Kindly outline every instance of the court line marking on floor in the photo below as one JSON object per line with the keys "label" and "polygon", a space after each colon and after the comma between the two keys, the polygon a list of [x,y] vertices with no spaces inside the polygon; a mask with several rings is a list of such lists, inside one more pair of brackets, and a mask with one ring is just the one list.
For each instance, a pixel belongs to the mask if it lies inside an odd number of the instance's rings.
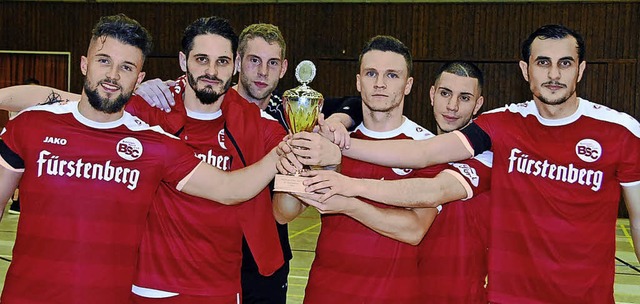
{"label": "court line marking on floor", "polygon": [[321,224],[320,222],[309,227],[292,234],[289,237],[289,239],[292,239],[297,236],[303,233],[307,232],[320,226]]}
{"label": "court line marking on floor", "polygon": [[632,241],[631,236],[628,231],[625,225],[624,224],[620,224],[621,230],[622,228],[623,233],[627,238],[627,239],[630,244],[632,249],[634,248],[634,245]]}

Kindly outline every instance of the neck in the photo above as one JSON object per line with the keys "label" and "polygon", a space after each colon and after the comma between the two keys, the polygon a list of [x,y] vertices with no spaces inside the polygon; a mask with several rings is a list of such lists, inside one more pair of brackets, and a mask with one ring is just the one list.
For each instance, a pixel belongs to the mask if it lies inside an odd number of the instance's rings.
{"label": "neck", "polygon": [[577,111],[579,105],[579,101],[575,92],[571,97],[564,102],[560,104],[555,105],[551,105],[544,103],[534,96],[534,101],[538,110],[539,114],[544,118],[549,119],[559,119],[567,117],[573,114]]}
{"label": "neck", "polygon": [[97,122],[103,123],[115,121],[119,119],[123,116],[124,109],[122,109],[118,112],[110,114],[99,111],[93,108],[90,103],[87,96],[83,90],[78,106],[78,109],[81,115],[90,120]]}
{"label": "neck", "polygon": [[270,94],[266,97],[262,99],[258,99],[251,97],[247,90],[240,84],[242,83],[239,83],[232,87],[239,93],[240,96],[252,103],[257,104],[260,109],[265,110],[269,103],[270,98],[272,94]]}
{"label": "neck", "polygon": [[402,107],[400,106],[386,112],[378,112],[372,111],[365,106],[363,109],[364,113],[363,118],[363,123],[366,128],[373,131],[379,132],[383,132],[390,131],[396,129],[401,126],[404,121],[404,118],[402,114]]}
{"label": "neck", "polygon": [[203,104],[195,94],[195,92],[189,85],[185,89],[183,97],[185,108],[191,111],[202,113],[214,113],[220,110],[221,103],[224,98],[225,94],[221,95],[215,103],[209,104]]}

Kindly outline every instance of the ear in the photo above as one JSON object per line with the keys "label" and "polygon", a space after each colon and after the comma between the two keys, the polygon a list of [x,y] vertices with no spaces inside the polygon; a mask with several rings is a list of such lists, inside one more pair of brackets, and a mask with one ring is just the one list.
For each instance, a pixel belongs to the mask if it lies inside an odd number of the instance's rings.
{"label": "ear", "polygon": [[86,76],[87,74],[87,70],[88,60],[86,56],[81,56],[81,60],[80,65],[82,75]]}
{"label": "ear", "polygon": [[138,75],[136,83],[136,86],[140,84],[144,79],[146,75],[146,72],[140,72]]}
{"label": "ear", "polygon": [[241,72],[241,58],[239,52],[236,56],[235,60],[234,75],[237,73]]}
{"label": "ear", "polygon": [[430,92],[430,96],[431,104],[433,107],[434,103],[436,89],[434,84],[432,87],[431,85]]}
{"label": "ear", "polygon": [[358,92],[362,92],[361,90],[360,75],[358,74],[356,74],[356,87]]}
{"label": "ear", "polygon": [[411,91],[413,83],[413,77],[409,77],[405,86],[404,93],[404,95],[409,95],[409,94]]}
{"label": "ear", "polygon": [[586,61],[584,61],[579,64],[579,72],[577,82],[580,82],[582,78],[584,71],[586,68]]}
{"label": "ear", "polygon": [[285,58],[282,62],[282,69],[280,73],[279,77],[281,80],[284,76],[287,70],[288,66],[288,60],[286,59]]}
{"label": "ear", "polygon": [[187,58],[185,54],[181,51],[180,53],[179,51],[179,63],[182,71],[186,73],[187,71]]}
{"label": "ear", "polygon": [[528,72],[528,65],[527,63],[523,61],[519,61],[519,64],[522,74],[524,78],[527,82],[529,81]]}
{"label": "ear", "polygon": [[475,116],[477,114],[479,110],[482,106],[484,102],[484,98],[485,97],[481,96],[476,100],[476,104],[473,111],[473,115]]}

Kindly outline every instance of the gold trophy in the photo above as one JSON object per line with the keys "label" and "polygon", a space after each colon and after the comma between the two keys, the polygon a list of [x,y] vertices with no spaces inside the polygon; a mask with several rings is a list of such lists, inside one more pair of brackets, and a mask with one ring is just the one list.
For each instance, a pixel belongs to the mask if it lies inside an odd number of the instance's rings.
{"label": "gold trophy", "polygon": [[[283,103],[285,111],[285,116],[291,133],[293,134],[304,131],[311,132],[315,126],[323,105],[324,99],[322,94],[307,86],[314,78],[316,74],[316,67],[310,60],[304,60],[297,65],[295,72],[296,79],[302,84],[294,89],[287,90],[283,94]],[[301,176],[299,171],[294,174],[290,175],[277,174],[275,178],[274,187],[274,191],[291,192],[304,192],[305,187],[301,182],[306,178]]]}

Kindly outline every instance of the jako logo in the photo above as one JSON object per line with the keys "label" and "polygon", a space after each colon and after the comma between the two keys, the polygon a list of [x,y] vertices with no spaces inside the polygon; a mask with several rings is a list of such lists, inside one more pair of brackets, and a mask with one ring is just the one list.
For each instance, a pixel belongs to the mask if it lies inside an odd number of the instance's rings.
{"label": "jako logo", "polygon": [[594,140],[590,139],[583,139],[577,143],[576,148],[575,146],[575,151],[578,157],[582,160],[589,163],[597,161],[601,157],[602,149],[600,144]]}
{"label": "jako logo", "polygon": [[67,141],[67,140],[63,138],[51,137],[47,136],[43,141],[43,143],[49,143],[59,145],[66,145]]}
{"label": "jako logo", "polygon": [[143,149],[142,145],[138,139],[132,137],[128,137],[119,141],[116,147],[116,151],[121,158],[128,160],[133,160],[138,159],[142,155]]}

